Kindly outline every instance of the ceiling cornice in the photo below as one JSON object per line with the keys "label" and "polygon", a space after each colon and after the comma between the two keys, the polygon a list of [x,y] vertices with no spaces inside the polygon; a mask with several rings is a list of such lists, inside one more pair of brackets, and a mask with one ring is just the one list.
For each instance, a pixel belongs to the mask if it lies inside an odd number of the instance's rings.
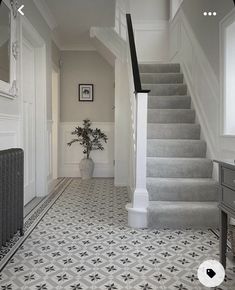
{"label": "ceiling cornice", "polygon": [[55,18],[50,11],[49,7],[48,6],[45,1],[46,0],[33,0],[34,3],[37,8],[44,19],[51,30],[53,31],[58,25],[55,19]]}

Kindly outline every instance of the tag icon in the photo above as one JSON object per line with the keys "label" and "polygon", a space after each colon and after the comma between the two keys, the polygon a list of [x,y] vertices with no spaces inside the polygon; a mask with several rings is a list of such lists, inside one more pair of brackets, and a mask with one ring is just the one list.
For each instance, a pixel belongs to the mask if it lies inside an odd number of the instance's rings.
{"label": "tag icon", "polygon": [[212,269],[207,269],[206,273],[207,273],[208,276],[212,279],[216,274]]}
{"label": "tag icon", "polygon": [[222,265],[222,264],[215,260],[209,260],[204,262],[199,266],[198,271],[198,278],[202,285],[203,285],[209,288],[218,286],[224,281],[225,275],[225,271]]}

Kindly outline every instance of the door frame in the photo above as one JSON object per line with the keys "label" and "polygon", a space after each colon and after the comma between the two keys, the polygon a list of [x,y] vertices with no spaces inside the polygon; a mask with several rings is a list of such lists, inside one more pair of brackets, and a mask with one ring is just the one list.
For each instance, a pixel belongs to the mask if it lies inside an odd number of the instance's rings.
{"label": "door frame", "polygon": [[53,97],[54,99],[53,92],[53,84],[52,87],[52,134],[54,134],[56,130],[56,140],[53,140],[57,143],[55,144],[54,145],[52,141],[52,174],[53,180],[57,179],[59,176],[59,134],[60,114],[60,68],[57,66],[52,62],[52,83],[53,81],[53,75],[54,73],[57,77],[57,82],[58,80],[57,86],[56,105],[56,116],[54,119],[53,104]]}
{"label": "door frame", "polygon": [[47,153],[47,99],[46,95],[47,91],[47,85],[46,74],[47,70],[46,61],[46,44],[44,40],[35,29],[26,17],[20,17],[19,24],[19,44],[20,48],[19,61],[19,66],[18,70],[19,78],[20,107],[20,124],[21,138],[20,143],[22,148],[24,148],[23,140],[24,140],[23,116],[23,112],[22,81],[22,50],[23,38],[24,38],[31,43],[35,50],[35,108],[35,140],[36,145],[35,160],[35,174],[36,192],[36,196],[46,196],[48,193],[47,178],[48,166],[49,166],[47,158],[46,159]]}

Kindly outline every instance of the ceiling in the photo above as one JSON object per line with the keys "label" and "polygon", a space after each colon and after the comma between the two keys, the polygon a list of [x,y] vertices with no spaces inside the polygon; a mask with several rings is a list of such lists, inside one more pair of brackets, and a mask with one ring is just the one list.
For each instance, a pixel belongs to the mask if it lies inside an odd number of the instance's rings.
{"label": "ceiling", "polygon": [[94,26],[105,27],[114,26],[115,12],[115,0],[36,0],[41,1],[44,6],[44,8],[49,9],[48,14],[52,15],[54,26],[54,32],[57,37],[61,49],[84,49],[86,50],[93,49],[92,43],[90,39],[89,32],[90,28]]}

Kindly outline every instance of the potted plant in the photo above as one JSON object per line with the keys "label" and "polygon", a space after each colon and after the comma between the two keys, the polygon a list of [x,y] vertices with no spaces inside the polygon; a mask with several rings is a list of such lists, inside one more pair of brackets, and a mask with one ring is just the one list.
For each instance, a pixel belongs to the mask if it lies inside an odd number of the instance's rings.
{"label": "potted plant", "polygon": [[74,143],[77,142],[83,147],[83,152],[86,156],[81,160],[79,164],[81,176],[82,179],[90,179],[93,175],[94,167],[94,163],[92,159],[90,157],[91,151],[95,150],[99,150],[103,151],[104,149],[103,144],[102,146],[102,141],[106,143],[108,139],[106,135],[99,129],[98,128],[94,129],[91,128],[92,123],[89,119],[85,119],[84,121],[83,119],[83,127],[77,126],[73,132],[71,132],[72,135],[76,135],[77,137],[67,144],[70,146]]}

